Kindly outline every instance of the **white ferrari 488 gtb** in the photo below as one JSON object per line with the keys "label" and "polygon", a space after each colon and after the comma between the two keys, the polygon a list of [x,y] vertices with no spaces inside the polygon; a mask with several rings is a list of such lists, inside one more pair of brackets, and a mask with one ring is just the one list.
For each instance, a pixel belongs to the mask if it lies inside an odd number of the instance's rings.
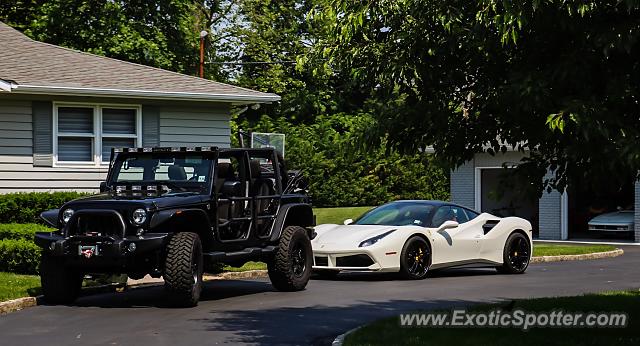
{"label": "white ferrari 488 gtb", "polygon": [[516,217],[501,218],[487,213],[480,213],[449,202],[416,200],[412,201],[397,201],[382,205],[369,211],[356,220],[346,220],[344,225],[324,224],[315,227],[316,235],[312,241],[314,256],[314,273],[323,276],[333,276],[342,271],[362,271],[399,272],[405,277],[411,279],[423,279],[428,270],[466,265],[495,266],[499,272],[516,274],[524,272],[528,267],[532,253],[532,226],[527,220]]}

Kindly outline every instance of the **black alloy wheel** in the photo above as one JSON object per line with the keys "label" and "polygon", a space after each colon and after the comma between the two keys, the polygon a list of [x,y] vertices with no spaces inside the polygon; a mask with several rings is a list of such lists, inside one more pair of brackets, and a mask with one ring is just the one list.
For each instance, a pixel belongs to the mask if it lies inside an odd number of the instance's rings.
{"label": "black alloy wheel", "polygon": [[531,248],[527,237],[520,233],[514,233],[509,236],[506,242],[503,255],[503,265],[497,268],[498,271],[502,273],[513,274],[519,274],[524,273],[530,263],[531,253]]}
{"label": "black alloy wheel", "polygon": [[292,249],[291,260],[292,270],[293,274],[297,277],[301,277],[305,274],[306,264],[306,258],[305,249],[303,245],[299,242],[295,243]]}
{"label": "black alloy wheel", "polygon": [[305,228],[298,226],[287,226],[283,231],[279,241],[277,250],[273,258],[267,261],[268,273],[270,279],[273,285],[277,290],[284,291],[296,291],[303,290],[306,286],[312,273],[313,255],[310,239]]}
{"label": "black alloy wheel", "polygon": [[406,242],[401,255],[401,272],[404,277],[410,279],[423,279],[426,275],[431,264],[431,249],[428,243],[422,238],[418,236],[414,236]]}

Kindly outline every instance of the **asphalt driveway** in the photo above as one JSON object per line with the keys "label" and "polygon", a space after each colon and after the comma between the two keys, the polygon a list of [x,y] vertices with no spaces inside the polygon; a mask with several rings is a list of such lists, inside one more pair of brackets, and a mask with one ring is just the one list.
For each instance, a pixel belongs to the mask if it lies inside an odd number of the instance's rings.
{"label": "asphalt driveway", "polygon": [[403,281],[387,275],[348,275],[334,280],[312,280],[305,291],[292,293],[275,292],[267,280],[208,281],[199,307],[188,309],[173,309],[164,306],[164,294],[161,287],[133,289],[123,293],[105,294],[83,297],[73,306],[40,306],[0,317],[0,345],[112,345],[243,344],[329,344],[336,335],[354,327],[379,318],[408,311],[517,298],[570,295],[607,290],[640,288],[640,247],[628,246],[621,257],[602,260],[533,264],[524,275],[500,275],[490,269],[460,269],[434,272],[424,281]]}

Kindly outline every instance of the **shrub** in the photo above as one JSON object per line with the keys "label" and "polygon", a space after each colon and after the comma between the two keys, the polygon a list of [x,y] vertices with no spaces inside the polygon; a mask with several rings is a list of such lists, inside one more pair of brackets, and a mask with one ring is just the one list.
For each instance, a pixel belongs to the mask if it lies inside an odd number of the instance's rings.
{"label": "shrub", "polygon": [[32,192],[30,193],[15,193],[0,195],[0,223],[33,223],[44,224],[39,215],[44,211],[61,207],[66,202],[79,197],[86,195],[86,193],[70,192],[56,192],[52,193],[42,192]]}
{"label": "shrub", "polygon": [[16,240],[21,239],[32,241],[34,236],[35,232],[42,231],[54,231],[54,229],[49,227],[38,224],[22,224],[13,223],[9,224],[0,224],[0,240],[8,239],[12,239]]}
{"label": "shrub", "polygon": [[434,199],[445,200],[449,199],[449,175],[447,170],[437,164],[432,155],[417,152],[404,154],[390,146],[385,138],[366,142],[366,148],[361,147],[364,129],[373,126],[374,120],[370,114],[340,114],[317,116],[312,124],[290,124],[287,119],[274,119],[264,116],[255,125],[246,121],[240,124],[232,123],[233,126],[260,132],[280,132],[286,135],[286,159],[288,167],[292,169],[302,169],[310,184],[309,189],[315,207],[361,206],[372,206],[399,199]]}
{"label": "shrub", "polygon": [[37,274],[42,250],[31,241],[23,239],[5,239],[0,241],[0,271],[17,273],[22,274]]}

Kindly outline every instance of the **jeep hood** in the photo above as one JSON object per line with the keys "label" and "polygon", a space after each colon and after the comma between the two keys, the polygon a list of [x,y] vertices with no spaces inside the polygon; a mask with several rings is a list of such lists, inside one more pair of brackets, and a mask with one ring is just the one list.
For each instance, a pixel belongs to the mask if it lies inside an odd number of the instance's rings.
{"label": "jeep hood", "polygon": [[113,192],[107,192],[80,198],[69,202],[65,204],[64,208],[85,209],[126,209],[136,207],[144,207],[148,209],[163,209],[184,207],[200,203],[205,200],[206,196],[193,192],[166,193],[162,195],[146,196],[136,196],[129,194],[117,194]]}

